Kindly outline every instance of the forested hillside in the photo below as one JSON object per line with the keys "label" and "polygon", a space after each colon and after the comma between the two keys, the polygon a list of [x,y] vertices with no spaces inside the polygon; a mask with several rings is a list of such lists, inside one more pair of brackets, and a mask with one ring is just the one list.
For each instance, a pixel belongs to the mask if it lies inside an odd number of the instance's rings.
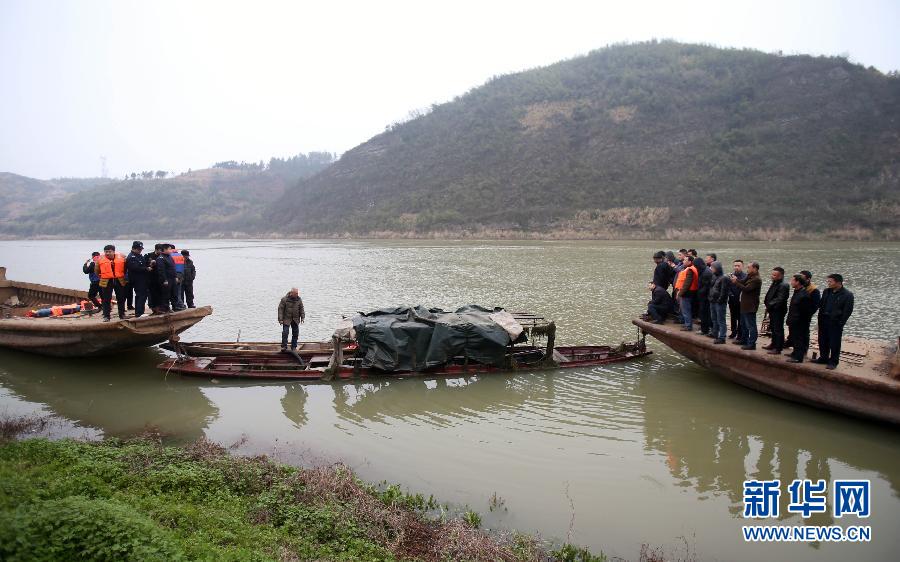
{"label": "forested hillside", "polygon": [[27,213],[39,205],[52,201],[64,198],[75,193],[112,181],[104,178],[58,178],[50,180],[40,180],[5,172],[0,172],[0,225]]}
{"label": "forested hillside", "polygon": [[396,125],[347,153],[333,166],[289,191],[267,210],[267,221],[303,235],[431,236],[436,235],[583,237],[794,238],[826,236],[841,238],[898,238],[900,228],[900,79],[833,57],[788,56],[669,42],[651,42],[610,47],[549,66],[497,78],[408,122]]}
{"label": "forested hillside", "polygon": [[[147,172],[129,175],[135,179],[119,180],[64,196],[46,199],[41,190],[42,181],[18,176],[21,185],[16,192],[21,200],[31,202],[23,212],[0,222],[0,234],[9,237],[106,237],[117,238],[133,236],[192,237],[242,236],[258,232],[264,219],[262,211],[300,179],[317,173],[333,162],[334,154],[313,152],[285,159],[274,158],[267,164],[230,161],[220,162],[208,169],[196,170],[165,179],[162,173]],[[0,182],[0,195],[8,192],[5,183]]]}

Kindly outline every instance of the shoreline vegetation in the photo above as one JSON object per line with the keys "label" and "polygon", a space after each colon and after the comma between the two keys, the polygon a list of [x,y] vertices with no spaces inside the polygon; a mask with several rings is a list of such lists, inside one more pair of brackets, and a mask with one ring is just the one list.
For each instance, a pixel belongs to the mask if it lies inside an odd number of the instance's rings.
{"label": "shoreline vegetation", "polygon": [[[362,481],[343,463],[303,468],[281,464],[264,456],[244,457],[230,454],[227,448],[204,439],[182,446],[165,445],[161,433],[151,429],[132,439],[52,440],[42,437],[20,438],[43,430],[50,422],[44,417],[3,417],[0,422],[0,558],[7,561],[74,559],[109,560],[374,560],[465,560],[598,562],[608,558],[569,544],[556,544],[521,532],[481,530],[481,516],[470,510],[459,512],[422,495],[404,492],[398,485],[375,485]],[[644,546],[640,558],[651,561],[650,551]]]}

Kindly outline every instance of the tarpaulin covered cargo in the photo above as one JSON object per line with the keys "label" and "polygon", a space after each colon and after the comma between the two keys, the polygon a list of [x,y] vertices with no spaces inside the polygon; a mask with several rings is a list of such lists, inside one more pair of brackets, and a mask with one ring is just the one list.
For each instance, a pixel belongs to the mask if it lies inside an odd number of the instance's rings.
{"label": "tarpaulin covered cargo", "polygon": [[372,367],[386,371],[408,370],[419,371],[446,364],[455,357],[466,357],[470,361],[497,366],[505,366],[507,346],[524,340],[523,328],[502,308],[490,309],[475,305],[467,305],[451,313],[438,308],[412,307],[398,307],[381,309],[356,315],[351,320],[363,367]]}

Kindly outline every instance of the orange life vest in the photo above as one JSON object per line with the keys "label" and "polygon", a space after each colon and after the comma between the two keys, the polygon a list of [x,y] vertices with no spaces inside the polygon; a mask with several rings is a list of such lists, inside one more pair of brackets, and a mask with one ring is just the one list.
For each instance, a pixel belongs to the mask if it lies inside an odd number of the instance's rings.
{"label": "orange life vest", "polygon": [[101,255],[97,262],[99,269],[99,275],[101,279],[125,278],[125,258],[121,253],[116,253],[113,260],[108,259],[105,255]]}
{"label": "orange life vest", "polygon": [[682,292],[687,272],[688,270],[692,271],[692,279],[691,284],[688,290],[691,291],[696,291],[699,286],[699,277],[698,272],[695,266],[691,265],[680,272],[675,283],[675,288]]}

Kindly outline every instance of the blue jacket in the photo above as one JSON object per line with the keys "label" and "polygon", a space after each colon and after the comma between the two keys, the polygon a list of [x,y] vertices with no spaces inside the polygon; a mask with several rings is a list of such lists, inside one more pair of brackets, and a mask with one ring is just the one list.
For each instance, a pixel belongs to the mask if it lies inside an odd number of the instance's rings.
{"label": "blue jacket", "polygon": [[92,260],[83,266],[83,272],[88,275],[91,283],[97,283],[100,279],[99,275],[96,271],[96,262]]}

